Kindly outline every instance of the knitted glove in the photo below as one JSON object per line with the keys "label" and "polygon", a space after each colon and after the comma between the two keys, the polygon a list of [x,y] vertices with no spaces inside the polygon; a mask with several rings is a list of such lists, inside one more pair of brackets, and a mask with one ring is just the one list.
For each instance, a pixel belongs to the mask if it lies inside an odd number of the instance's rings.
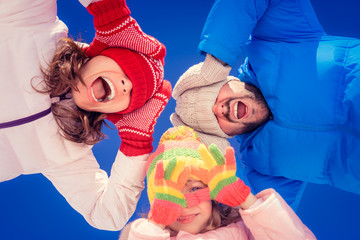
{"label": "knitted glove", "polygon": [[104,0],[90,4],[87,8],[88,12],[94,16],[94,24],[96,32],[95,37],[86,52],[88,56],[93,57],[98,55],[105,49],[109,47],[121,47],[143,53],[153,58],[161,60],[164,65],[163,58],[165,57],[166,51],[165,46],[156,39],[150,36],[145,34],[135,20],[130,15],[130,11],[126,4],[125,0]]}
{"label": "knitted glove", "polygon": [[[187,158],[186,160],[186,164],[190,169],[191,177],[197,180],[201,180],[202,182],[207,184],[209,180],[208,177],[208,169],[206,169],[204,162],[199,158],[200,159],[194,158]],[[200,202],[210,200],[210,192],[208,187],[205,188],[201,189],[200,189],[194,192],[184,194],[185,200],[186,198],[187,207],[197,206]]]}
{"label": "knitted glove", "polygon": [[184,195],[188,209],[189,208],[193,206],[196,206],[203,201],[206,201],[211,200],[210,195],[210,191],[208,187],[195,191],[194,193],[188,193],[184,194]]}
{"label": "knitted glove", "polygon": [[199,147],[199,152],[205,164],[209,170],[209,178],[208,186],[210,190],[210,198],[219,202],[233,207],[238,206],[245,201],[245,200],[250,193],[250,188],[241,180],[236,176],[236,165],[234,149],[231,147],[227,147],[225,153],[225,157],[220,151],[215,144],[211,144],[208,151],[205,145],[201,144]]}
{"label": "knitted glove", "polygon": [[171,95],[171,83],[165,79],[155,95],[145,103],[145,105],[129,113],[121,115],[115,113],[107,115],[107,119],[113,122],[118,129],[121,140],[120,150],[127,156],[136,156],[151,153],[154,147],[152,147],[154,127],[158,118],[165,107]]}
{"label": "knitted glove", "polygon": [[149,215],[149,219],[156,223],[161,224],[166,226],[172,224],[180,215],[182,211],[186,206],[186,202],[183,193],[182,195],[182,190],[184,186],[190,175],[190,169],[185,167],[185,160],[173,158],[169,160],[159,160],[156,164],[155,170],[154,181],[155,197],[150,209]]}

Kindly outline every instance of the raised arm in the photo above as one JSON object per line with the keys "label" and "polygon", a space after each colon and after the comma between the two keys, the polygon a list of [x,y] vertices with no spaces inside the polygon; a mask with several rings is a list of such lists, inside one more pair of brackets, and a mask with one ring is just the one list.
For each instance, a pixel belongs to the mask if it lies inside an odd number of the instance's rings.
{"label": "raised arm", "polygon": [[[126,4],[126,0],[103,0],[101,1],[95,1],[87,6],[87,10],[94,16],[94,24],[96,32],[94,39],[86,53],[91,57],[98,55],[103,49],[110,47],[122,47],[142,53],[150,57],[163,61],[165,56],[166,51],[165,46],[156,39],[151,36],[144,33],[141,29],[136,20],[130,16],[130,11]],[[85,2],[83,6],[86,6]]]}
{"label": "raised arm", "polygon": [[[110,177],[108,177],[107,173],[100,168],[90,148],[87,152],[80,150],[76,151],[73,155],[77,160],[49,168],[42,172],[44,176],[48,178],[56,188],[65,198],[70,205],[83,216],[90,225],[99,229],[116,231],[122,229],[134,212],[141,193],[144,187],[145,171],[146,159],[147,155],[143,155],[142,157],[132,158],[127,157],[119,151],[112,167]],[[76,150],[76,144],[70,143],[71,147],[67,150]]]}
{"label": "raised arm", "polygon": [[324,33],[322,28],[318,21],[314,11],[309,0],[284,1],[274,0],[217,0],[214,4],[209,14],[203,29],[200,43],[198,48],[201,53],[209,53],[232,67],[233,68],[242,55],[242,48],[249,42],[249,37],[267,41],[283,42],[293,42],[306,41],[319,38]]}
{"label": "raised arm", "polygon": [[199,51],[211,54],[217,58],[233,67],[234,67],[241,54],[240,50],[247,42],[259,18],[261,17],[267,6],[267,1],[264,0],[262,5],[257,8],[254,0],[217,0],[214,4],[208,16],[201,35],[201,39],[198,48]]}

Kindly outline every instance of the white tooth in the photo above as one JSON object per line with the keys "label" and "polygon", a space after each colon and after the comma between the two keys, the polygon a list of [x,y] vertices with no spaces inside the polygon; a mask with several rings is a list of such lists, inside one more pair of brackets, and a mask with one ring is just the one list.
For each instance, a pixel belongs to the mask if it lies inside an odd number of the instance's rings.
{"label": "white tooth", "polygon": [[238,118],[238,114],[237,116],[238,108],[238,102],[236,102],[234,106],[234,115],[237,120]]}
{"label": "white tooth", "polygon": [[115,96],[115,92],[114,87],[112,83],[108,78],[104,77],[102,77],[107,83],[109,85],[110,89],[110,93],[107,98],[109,101],[113,99]]}

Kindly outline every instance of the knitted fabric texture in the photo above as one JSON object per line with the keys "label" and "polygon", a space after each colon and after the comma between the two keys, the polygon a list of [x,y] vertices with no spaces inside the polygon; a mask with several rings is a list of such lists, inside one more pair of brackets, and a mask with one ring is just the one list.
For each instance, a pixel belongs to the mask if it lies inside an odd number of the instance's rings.
{"label": "knitted fabric texture", "polygon": [[209,177],[208,186],[210,190],[210,198],[219,202],[233,207],[238,206],[243,203],[250,193],[250,188],[241,180],[236,176],[236,166],[235,153],[233,147],[228,147],[226,150],[225,157],[216,146],[215,144],[210,145],[208,150],[204,144],[199,147],[199,152],[202,158],[205,163],[207,169],[209,169]]}
{"label": "knitted fabric texture", "polygon": [[194,192],[195,193],[190,193],[184,194],[188,209],[189,208],[193,206],[196,206],[203,201],[211,200],[210,195],[210,191],[208,187],[205,187],[207,188],[200,189]]}
{"label": "knitted fabric texture", "polygon": [[171,115],[170,120],[174,126],[186,125],[194,129],[198,134],[201,141],[207,146],[214,142],[224,153],[226,148],[226,147],[230,145],[227,139],[232,137],[223,132],[219,125],[215,115],[212,110],[214,104],[220,90],[224,84],[231,80],[240,80],[236,78],[228,75],[231,69],[229,66],[223,66],[222,64],[209,54],[207,54],[204,62],[195,65],[191,67],[180,77],[173,90],[172,96],[176,101],[175,113]]}
{"label": "knitted fabric texture", "polygon": [[[197,135],[198,135],[201,142],[208,146],[213,143],[218,146],[220,150],[224,153],[225,153],[225,150],[230,144],[226,137],[221,137],[210,134],[205,133],[198,131],[196,131]],[[175,112],[170,117],[171,122],[173,125],[174,126],[181,126],[186,125]]]}
{"label": "knitted fabric texture", "polygon": [[[240,179],[235,176],[236,168],[235,154],[233,148],[229,147],[226,152],[225,157],[215,145],[211,145],[209,151],[205,145],[200,143],[198,137],[192,129],[184,126],[172,128],[165,132],[160,140],[160,144],[156,151],[149,158],[148,163],[147,182],[148,196],[151,207],[148,218],[159,224],[169,225],[174,222],[181,213],[183,208],[195,206],[201,202],[212,199],[230,206],[239,206],[247,197],[250,193],[250,188],[243,183]],[[189,177],[194,177],[206,184],[208,187],[189,193],[183,194],[182,190]]]}
{"label": "knitted fabric texture", "polygon": [[158,118],[165,107],[171,95],[171,84],[165,79],[156,93],[144,106],[130,113],[124,114],[113,114],[108,116],[108,119],[114,123],[118,130],[121,141],[120,150],[127,156],[136,156],[151,153],[153,149],[152,145],[153,139],[154,128]]}
{"label": "knitted fabric texture", "polygon": [[172,95],[176,102],[175,112],[183,123],[197,131],[225,138],[231,138],[222,131],[212,110],[214,104],[219,92],[223,85],[229,81],[237,78],[228,76],[231,69],[229,66],[224,66],[213,57],[211,55],[207,54],[205,61],[191,67],[180,77],[173,90],[173,94]]}
{"label": "knitted fabric texture", "polygon": [[99,54],[112,58],[121,68],[130,80],[132,83],[133,88],[132,88],[130,101],[129,106],[124,110],[117,113],[121,114],[125,114],[133,111],[139,108],[144,105],[147,100],[154,96],[160,85],[163,79],[163,67],[159,60],[153,59],[143,54],[126,49],[122,48],[108,48]]}
{"label": "knitted fabric texture", "polygon": [[182,209],[186,207],[186,201],[181,191],[190,175],[190,171],[189,168],[184,168],[185,162],[183,159],[177,159],[173,158],[169,160],[161,160],[156,163],[155,173],[154,178],[154,186],[155,198],[151,207],[148,218],[159,224],[168,225],[172,224],[178,217],[181,213]]}
{"label": "knitted fabric texture", "polygon": [[185,165],[184,167],[189,168],[191,172],[190,177],[197,179],[202,178],[206,178],[207,172],[208,171],[204,168],[204,164],[198,151],[198,148],[200,144],[199,139],[197,135],[191,128],[184,126],[180,126],[178,127],[170,128],[163,134],[160,140],[160,143],[156,151],[149,156],[147,164],[147,186],[148,196],[150,204],[152,204],[154,200],[155,196],[154,170],[157,162],[161,160],[165,160],[174,159],[184,161]]}
{"label": "knitted fabric texture", "polygon": [[96,32],[95,37],[89,48],[86,50],[86,54],[91,57],[102,55],[109,57],[116,61],[121,68],[129,78],[133,86],[130,103],[127,109],[118,112],[122,114],[131,112],[144,105],[146,101],[150,99],[157,91],[163,79],[164,72],[163,68],[166,51],[165,46],[153,37],[145,34],[135,20],[130,15],[130,11],[126,5],[125,0],[107,0],[93,3],[88,6],[88,12],[94,16],[94,24]]}

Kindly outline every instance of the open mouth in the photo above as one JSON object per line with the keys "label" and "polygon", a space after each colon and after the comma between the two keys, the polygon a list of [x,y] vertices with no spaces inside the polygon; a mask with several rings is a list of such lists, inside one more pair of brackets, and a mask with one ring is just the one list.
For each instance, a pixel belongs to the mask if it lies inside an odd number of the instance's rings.
{"label": "open mouth", "polygon": [[104,77],[99,77],[92,83],[91,88],[91,94],[94,101],[99,102],[109,101],[113,99],[115,96],[115,88],[113,84],[108,78]]}
{"label": "open mouth", "polygon": [[246,105],[240,101],[237,101],[234,106],[234,114],[235,118],[239,119],[243,118],[246,114],[248,109]]}

